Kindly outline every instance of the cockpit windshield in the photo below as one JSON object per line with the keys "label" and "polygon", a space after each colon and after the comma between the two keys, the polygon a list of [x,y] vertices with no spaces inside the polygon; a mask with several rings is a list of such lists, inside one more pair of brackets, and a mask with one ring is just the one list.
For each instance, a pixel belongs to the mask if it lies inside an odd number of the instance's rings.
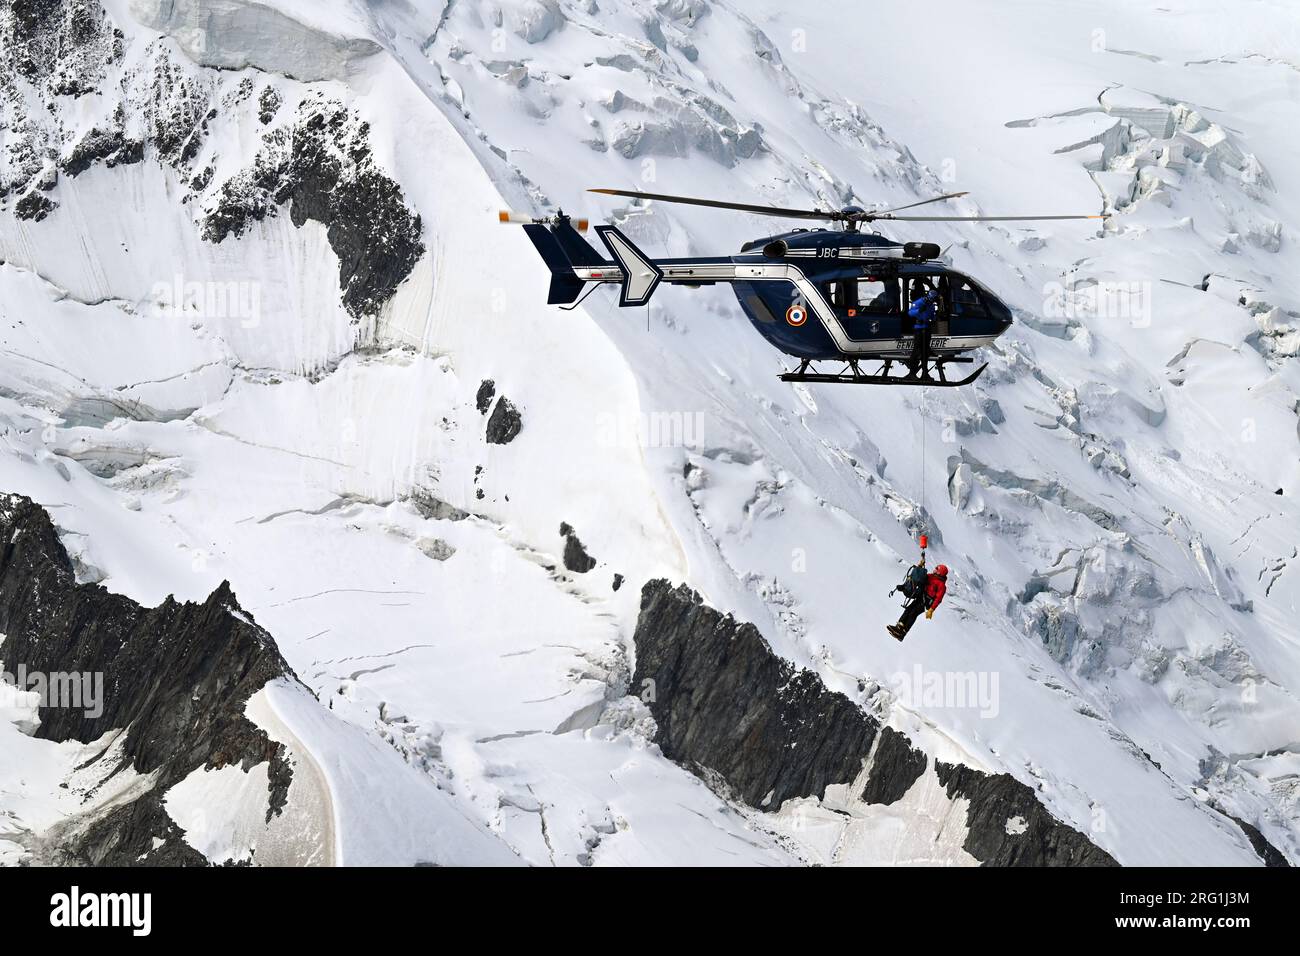
{"label": "cockpit windshield", "polygon": [[954,315],[967,318],[983,318],[988,316],[988,310],[983,300],[978,286],[972,280],[954,273],[951,277],[951,307]]}

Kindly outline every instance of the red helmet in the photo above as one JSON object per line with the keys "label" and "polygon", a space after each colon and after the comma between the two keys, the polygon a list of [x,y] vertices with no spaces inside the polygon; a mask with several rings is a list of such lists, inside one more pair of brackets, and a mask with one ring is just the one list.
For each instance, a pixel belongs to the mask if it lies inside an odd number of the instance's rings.
{"label": "red helmet", "polygon": [[948,571],[948,567],[943,564],[939,564],[935,569],[935,574],[941,577],[946,578]]}

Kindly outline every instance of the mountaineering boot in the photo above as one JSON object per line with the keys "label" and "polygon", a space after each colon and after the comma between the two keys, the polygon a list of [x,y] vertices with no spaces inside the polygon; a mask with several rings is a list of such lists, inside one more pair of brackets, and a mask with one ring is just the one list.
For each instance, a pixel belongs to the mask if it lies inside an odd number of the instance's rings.
{"label": "mountaineering boot", "polygon": [[887,631],[897,640],[901,642],[905,636],[899,625],[896,623],[887,626]]}

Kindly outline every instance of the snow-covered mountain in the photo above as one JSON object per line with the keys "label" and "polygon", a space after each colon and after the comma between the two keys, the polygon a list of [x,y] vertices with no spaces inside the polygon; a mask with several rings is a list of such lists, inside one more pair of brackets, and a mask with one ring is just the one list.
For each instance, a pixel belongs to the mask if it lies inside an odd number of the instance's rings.
{"label": "snow-covered mountain", "polygon": [[[3,670],[105,670],[110,705],[94,720],[68,720],[12,693],[0,724],[0,861],[577,864],[1094,863],[1201,865],[1300,861],[1300,556],[1300,301],[1297,20],[1285,4],[1100,0],[1071,4],[935,2],[922,23],[903,5],[722,0],[331,0],[2,0],[0,11],[0,485],[9,548],[0,564]],[[952,214],[1113,213],[1105,224],[927,224],[889,235],[942,243],[952,264],[993,288],[1018,314],[976,385],[937,392],[781,384],[782,357],[754,334],[726,288],[659,291],[648,311],[620,310],[606,290],[568,312],[544,305],[548,275],[522,232],[496,223],[500,207],[608,219],[656,255],[723,254],[782,226],[760,216],[594,199],[593,185],[791,205],[893,205],[964,188]],[[946,604],[901,645],[886,636],[895,585],[923,528],[952,575]]]}

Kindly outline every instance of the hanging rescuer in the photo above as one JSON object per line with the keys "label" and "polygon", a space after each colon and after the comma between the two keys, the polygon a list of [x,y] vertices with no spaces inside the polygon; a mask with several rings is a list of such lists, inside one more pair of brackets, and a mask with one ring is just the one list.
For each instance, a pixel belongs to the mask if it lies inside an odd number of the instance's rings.
{"label": "hanging rescuer", "polygon": [[901,642],[922,612],[930,619],[946,594],[947,566],[939,563],[933,573],[927,572],[925,551],[928,541],[923,533],[920,537],[921,559],[917,564],[910,567],[903,582],[890,592],[900,591],[907,600],[899,621],[887,627],[888,632],[897,640]]}

